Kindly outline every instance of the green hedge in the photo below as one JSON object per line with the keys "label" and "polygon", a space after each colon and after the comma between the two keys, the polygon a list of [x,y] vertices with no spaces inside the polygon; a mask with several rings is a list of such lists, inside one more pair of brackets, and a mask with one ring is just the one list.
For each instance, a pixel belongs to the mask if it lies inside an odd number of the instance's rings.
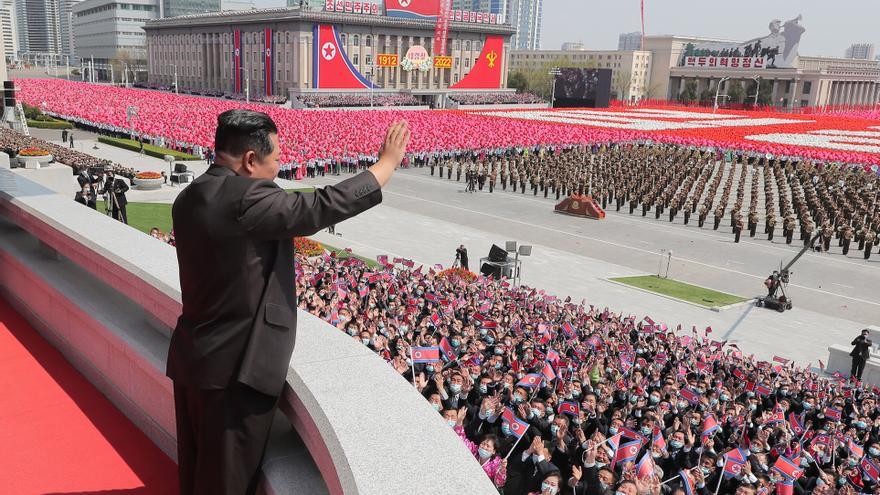
{"label": "green hedge", "polygon": [[69,122],[61,120],[56,120],[28,120],[27,123],[30,128],[47,129],[70,129],[74,126]]}
{"label": "green hedge", "polygon": [[[201,160],[196,156],[174,150],[152,145],[144,142],[144,153],[158,158],[162,158],[166,155],[174,156],[178,160]],[[118,147],[132,151],[140,152],[140,143],[135,140],[103,136],[99,136],[98,141],[102,143]]]}

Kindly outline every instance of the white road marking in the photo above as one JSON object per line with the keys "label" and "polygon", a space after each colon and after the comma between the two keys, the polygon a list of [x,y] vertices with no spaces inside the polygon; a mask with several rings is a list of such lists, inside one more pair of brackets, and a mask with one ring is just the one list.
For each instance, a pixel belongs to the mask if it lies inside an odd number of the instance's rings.
{"label": "white road marking", "polygon": [[[644,219],[638,217],[609,212],[605,219],[607,221],[615,221],[637,223],[645,227],[666,232],[671,232],[665,225],[658,222],[653,217]],[[742,239],[741,243],[767,250],[780,251],[792,256],[798,250],[778,246],[765,241],[755,241]],[[698,230],[678,229],[673,233],[684,237],[713,239],[715,240],[728,238],[725,236]],[[867,268],[876,270],[880,270],[880,266],[876,266],[833,257],[823,259],[823,263],[830,262],[857,266],[861,269]],[[517,201],[523,201],[547,205],[548,200],[530,198],[525,195],[515,194],[496,188],[499,192],[508,193],[505,198]],[[424,177],[410,173],[398,175],[417,181],[435,184],[448,184],[453,186],[457,183],[446,180],[432,180],[428,176]],[[807,253],[808,257],[817,256],[813,253]],[[676,223],[680,228],[685,226]]]}
{"label": "white road marking", "polygon": [[836,283],[832,283],[832,285],[836,285],[842,287],[850,289],[853,289],[854,287],[842,284]]}
{"label": "white road marking", "polygon": [[[384,190],[384,193],[424,202],[448,208],[467,212],[503,221],[520,224],[536,229],[540,229],[572,237],[578,238],[647,254],[654,256],[655,252],[595,237],[578,234],[544,226],[467,208],[461,207],[406,194]],[[677,260],[713,269],[734,273],[755,279],[764,280],[765,276],[761,276],[685,258],[677,257]],[[825,294],[880,307],[880,303],[843,295],[810,287],[793,284],[789,284],[790,286]]]}

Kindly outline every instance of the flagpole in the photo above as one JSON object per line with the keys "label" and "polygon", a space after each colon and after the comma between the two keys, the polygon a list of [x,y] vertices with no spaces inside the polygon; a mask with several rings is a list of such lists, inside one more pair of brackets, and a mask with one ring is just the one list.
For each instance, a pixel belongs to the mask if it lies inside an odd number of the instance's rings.
{"label": "flagpole", "polygon": [[723,470],[726,466],[726,462],[727,462],[726,456],[722,456],[725,460],[725,465],[722,469],[722,473],[720,473],[718,482],[716,488],[714,492],[715,495],[718,495],[720,488],[721,483],[724,477],[724,473]]}
{"label": "flagpole", "polygon": [[511,448],[507,455],[505,456],[503,460],[506,461],[513,452],[520,441],[525,435],[525,431],[522,436],[520,436]]}
{"label": "flagpole", "polygon": [[413,385],[417,390],[416,377],[414,369],[414,363],[413,352],[412,350],[413,346],[411,343],[410,347],[411,361],[411,366],[413,378]]}

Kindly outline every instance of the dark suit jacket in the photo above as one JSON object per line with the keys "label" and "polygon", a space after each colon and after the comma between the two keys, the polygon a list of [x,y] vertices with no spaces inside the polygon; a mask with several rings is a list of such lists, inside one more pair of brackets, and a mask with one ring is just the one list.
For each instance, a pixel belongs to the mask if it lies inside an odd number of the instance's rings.
{"label": "dark suit jacket", "polygon": [[860,335],[850,343],[855,346],[851,352],[849,356],[856,357],[860,357],[866,360],[870,357],[870,349],[872,344],[871,340]]}
{"label": "dark suit jacket", "polygon": [[108,179],[106,180],[104,189],[99,193],[103,194],[108,193],[112,196],[110,202],[112,206],[114,203],[114,197],[116,205],[123,206],[127,204],[127,199],[125,194],[129,189],[129,187],[125,180],[115,176],[112,180]]}
{"label": "dark suit jacket", "polygon": [[369,171],[312,193],[287,193],[271,181],[240,177],[226,167],[214,166],[179,193],[172,211],[180,275],[183,309],[172,337],[166,373],[179,385],[209,389],[224,388],[238,381],[268,395],[281,395],[295,339],[297,305],[294,284],[293,237],[310,235],[360,213],[382,202],[381,188]]}

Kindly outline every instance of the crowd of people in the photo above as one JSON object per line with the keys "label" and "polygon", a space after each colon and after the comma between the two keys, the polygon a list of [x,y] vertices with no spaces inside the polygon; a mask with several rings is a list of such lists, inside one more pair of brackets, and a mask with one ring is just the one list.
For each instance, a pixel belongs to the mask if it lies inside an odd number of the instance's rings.
{"label": "crowd of people", "polygon": [[458,434],[502,494],[628,494],[851,494],[880,492],[880,419],[878,390],[841,377],[821,378],[815,368],[798,366],[781,356],[762,361],[715,337],[711,328],[674,328],[640,315],[628,315],[547,294],[543,291],[482,277],[465,278],[434,268],[417,267],[408,260],[378,256],[379,266],[371,268],[359,260],[326,255],[309,258],[298,256],[296,270],[300,308],[317,315],[374,351],[416,388]]}
{"label": "crowd of people", "polygon": [[392,94],[384,93],[375,93],[372,95],[362,93],[346,93],[330,94],[326,93],[304,94],[299,95],[295,98],[304,106],[308,108],[364,107],[382,107],[415,106],[420,104],[418,99],[414,95],[396,93]]}
{"label": "crowd of people", "polygon": [[532,93],[505,92],[503,93],[453,93],[449,95],[449,98],[462,105],[487,105],[510,104],[536,104],[547,103],[544,99]]}
{"label": "crowd of people", "polygon": [[117,174],[130,178],[137,172],[129,167],[124,167],[109,160],[98,158],[66,146],[62,146],[37,138],[25,135],[5,127],[0,127],[0,150],[11,157],[15,157],[20,150],[27,148],[36,148],[48,151],[55,161],[72,167],[76,173],[90,169],[113,169]]}
{"label": "crowd of people", "polygon": [[[652,133],[648,137],[644,131],[579,125],[568,125],[540,120],[501,118],[490,112],[422,111],[386,109],[354,112],[329,110],[317,112],[256,103],[246,104],[223,99],[209,98],[130,88],[104,87],[97,93],[89,83],[49,79],[25,79],[16,81],[23,101],[46,109],[46,113],[67,120],[126,130],[134,126],[136,134],[164,139],[166,143],[177,143],[184,148],[212,148],[217,115],[228,109],[246,107],[268,113],[280,127],[281,162],[298,168],[310,159],[341,160],[353,155],[374,153],[380,146],[377,129],[386,128],[393,121],[405,119],[413,131],[413,138],[408,149],[415,153],[434,153],[539,146],[562,146],[581,143],[619,143],[652,140],[681,146],[720,147],[785,156],[801,156],[822,161],[852,163],[876,163],[876,154],[745,140],[724,130]],[[128,107],[137,107],[137,115],[132,123],[127,117]],[[865,123],[849,123],[854,130]],[[826,126],[836,126],[838,122],[826,122]]]}
{"label": "crowd of people", "polygon": [[880,176],[863,168],[785,159],[779,160],[762,155],[704,150],[659,144],[623,144],[505,150],[459,155],[432,155],[416,163],[429,166],[431,174],[447,180],[464,180],[469,186],[492,192],[497,189],[559,198],[574,194],[588,194],[600,201],[603,209],[612,208],[674,222],[690,223],[692,217],[699,228],[707,228],[710,220],[714,231],[728,227],[736,242],[745,234],[754,239],[762,226],[761,235],[772,241],[777,234],[788,244],[815,242],[816,249],[827,252],[833,248],[847,255],[855,244],[868,260],[880,234]]}

